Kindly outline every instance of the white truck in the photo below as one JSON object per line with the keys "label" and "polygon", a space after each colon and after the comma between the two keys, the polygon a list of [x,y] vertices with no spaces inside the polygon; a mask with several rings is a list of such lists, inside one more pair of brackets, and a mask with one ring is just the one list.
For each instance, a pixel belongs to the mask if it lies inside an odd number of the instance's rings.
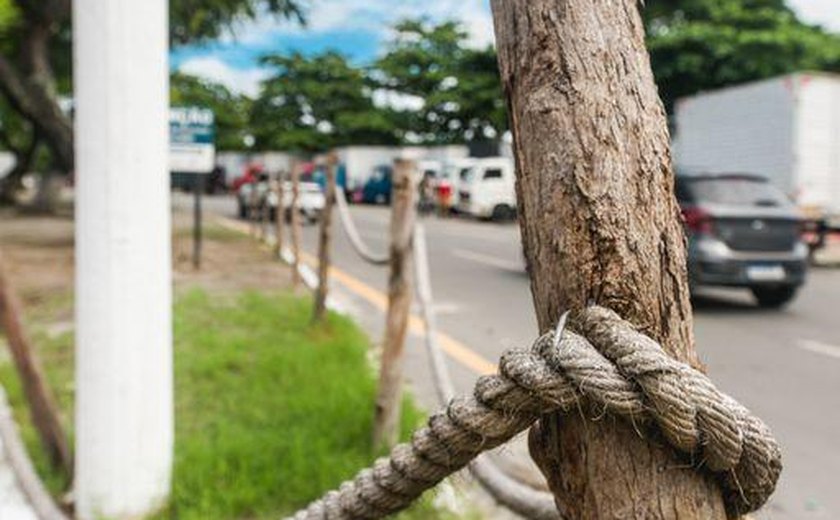
{"label": "white truck", "polygon": [[492,157],[488,158],[476,159],[472,165],[461,177],[460,184],[458,208],[460,212],[482,219],[490,219],[500,221],[513,220],[516,216],[515,169],[513,160],[506,157]]}
{"label": "white truck", "polygon": [[677,168],[687,172],[716,173],[750,173],[764,176],[790,196],[806,217],[836,219],[840,214],[840,76],[821,73],[802,72],[713,91],[678,100],[676,106],[674,152]]}

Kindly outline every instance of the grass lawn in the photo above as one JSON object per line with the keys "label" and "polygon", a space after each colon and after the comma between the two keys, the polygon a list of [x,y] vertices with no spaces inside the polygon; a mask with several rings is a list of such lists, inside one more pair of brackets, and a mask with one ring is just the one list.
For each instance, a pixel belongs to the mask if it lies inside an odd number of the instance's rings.
{"label": "grass lawn", "polygon": [[[294,511],[346,479],[374,459],[370,437],[376,381],[368,362],[369,340],[350,320],[332,313],[322,326],[310,325],[311,300],[280,293],[243,292],[237,295],[217,295],[193,289],[179,297],[175,312],[176,439],[174,480],[171,504],[156,519],[273,519]],[[56,390],[68,426],[72,415],[72,332],[50,338],[38,333],[35,338],[51,384]],[[62,489],[62,479],[48,472],[24,408],[21,390],[9,360],[0,363],[0,379],[6,388],[31,452],[42,474],[53,490]],[[420,422],[422,416],[407,399],[402,420],[404,437]],[[440,518],[427,499],[403,515],[408,518]]]}

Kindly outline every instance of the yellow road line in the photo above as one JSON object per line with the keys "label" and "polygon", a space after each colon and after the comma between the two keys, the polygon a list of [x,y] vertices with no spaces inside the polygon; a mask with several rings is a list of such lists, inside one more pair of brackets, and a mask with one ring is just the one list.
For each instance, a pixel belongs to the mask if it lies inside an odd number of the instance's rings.
{"label": "yellow road line", "polygon": [[[497,372],[497,366],[464,344],[449,335],[439,332],[437,336],[438,344],[447,355],[460,364],[479,375],[493,374]],[[387,310],[387,295],[340,269],[335,267],[330,267],[330,277],[338,282],[347,289],[365,300],[376,308],[383,312]],[[250,227],[246,224],[227,218],[221,217],[218,222],[227,228],[244,233],[249,234]],[[413,314],[409,318],[409,329],[412,334],[421,335],[425,333],[425,321]],[[317,265],[317,259],[304,251],[300,252],[301,261],[314,269]]]}

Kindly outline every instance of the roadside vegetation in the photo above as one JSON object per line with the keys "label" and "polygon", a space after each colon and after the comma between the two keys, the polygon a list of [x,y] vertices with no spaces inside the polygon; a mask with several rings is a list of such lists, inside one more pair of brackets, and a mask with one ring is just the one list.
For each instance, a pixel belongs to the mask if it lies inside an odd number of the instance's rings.
{"label": "roadside vegetation", "polygon": [[[372,462],[378,454],[373,452],[371,430],[376,382],[369,358],[371,350],[368,338],[349,318],[332,313],[320,326],[311,324],[311,298],[292,294],[284,284],[289,274],[246,238],[213,229],[207,235],[208,266],[229,265],[231,257],[247,268],[247,274],[226,273],[222,282],[210,271],[196,275],[188,267],[177,274],[178,285],[174,317],[175,335],[176,446],[172,496],[169,506],[153,518],[157,520],[277,518],[297,510]],[[18,263],[21,298],[26,302],[27,324],[62,413],[62,421],[72,436],[73,412],[73,367],[72,292],[69,286],[34,287],[43,280]],[[14,367],[4,345],[0,351],[0,383],[5,389],[36,467],[48,487],[59,498],[69,483],[51,469],[32,426]],[[16,250],[13,243],[11,257],[34,259],[35,250],[43,252],[44,264],[60,250],[55,241],[40,247],[31,240]],[[422,414],[408,397],[404,402],[401,426],[403,439],[423,420]],[[428,497],[402,516],[406,518],[445,518],[450,515],[436,511]],[[177,252],[190,242],[176,229],[176,266],[180,265]]]}

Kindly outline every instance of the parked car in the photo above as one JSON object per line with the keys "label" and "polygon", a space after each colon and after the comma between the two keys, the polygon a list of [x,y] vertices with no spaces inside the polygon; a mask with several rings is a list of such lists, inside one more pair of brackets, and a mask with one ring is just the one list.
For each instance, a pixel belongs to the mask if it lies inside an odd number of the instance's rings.
{"label": "parked car", "polygon": [[682,210],[688,238],[688,261],[689,279],[691,287],[706,286],[737,287],[750,289],[761,307],[781,308],[793,299],[806,278],[808,249],[801,239],[801,222],[795,206],[784,194],[764,177],[750,174],[679,174],[676,178],[676,194]]}
{"label": "parked car", "polygon": [[[276,193],[271,188],[266,175],[257,182],[242,185],[237,194],[239,213],[240,218],[246,218],[248,214],[248,208],[252,200],[252,196],[256,197],[257,208],[261,210],[268,209],[270,220],[277,219],[278,198]],[[311,223],[317,222],[324,208],[326,200],[322,189],[316,182],[302,181],[299,184],[299,193],[297,209],[304,218]],[[284,181],[283,188],[283,199],[285,211],[284,218],[289,219],[291,215],[291,209],[293,197],[293,184],[289,181]],[[256,189],[256,195],[252,195],[254,191]]]}
{"label": "parked car", "polygon": [[458,207],[459,211],[479,218],[501,221],[514,219],[516,214],[515,173],[514,165],[512,159],[501,157],[477,159],[474,165],[463,171],[460,178],[459,203]]}
{"label": "parked car", "polygon": [[373,175],[364,185],[362,189],[361,202],[371,204],[389,204],[391,199],[392,183],[392,167],[388,165],[380,165],[374,169]]}

